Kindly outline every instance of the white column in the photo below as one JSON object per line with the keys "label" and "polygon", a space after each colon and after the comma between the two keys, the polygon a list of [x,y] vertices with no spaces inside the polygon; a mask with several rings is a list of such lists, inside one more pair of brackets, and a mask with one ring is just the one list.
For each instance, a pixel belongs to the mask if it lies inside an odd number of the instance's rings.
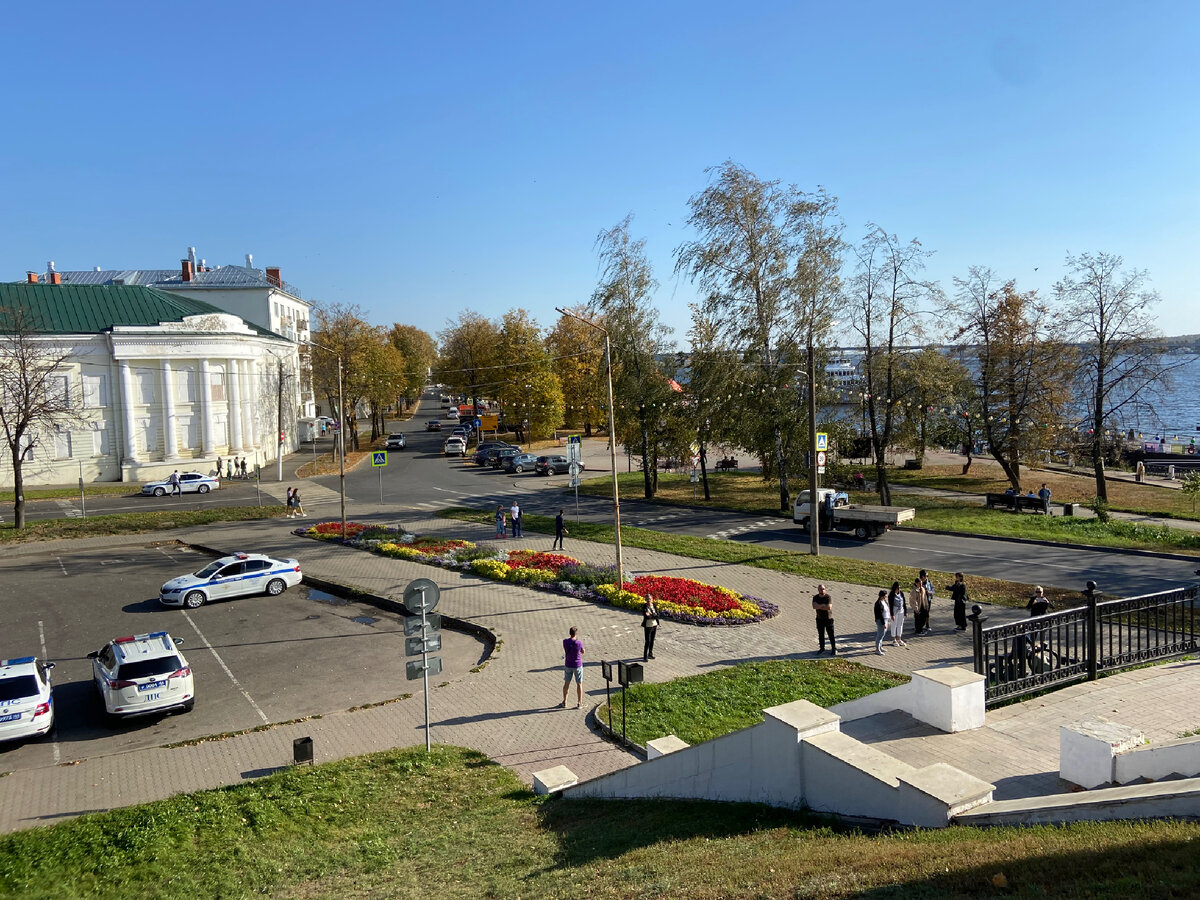
{"label": "white column", "polygon": [[229,391],[229,424],[231,431],[231,438],[230,451],[235,453],[243,451],[241,384],[239,361],[231,358],[228,362],[227,380]]}
{"label": "white column", "polygon": [[121,360],[119,373],[121,384],[122,408],[125,443],[125,456],[127,461],[136,463],[140,460],[138,452],[135,426],[134,411],[135,396],[132,376],[129,360]]}
{"label": "white column", "polygon": [[163,413],[164,443],[164,460],[175,460],[178,456],[178,442],[172,372],[171,363],[166,360],[162,360],[162,369]]}
{"label": "white column", "polygon": [[208,359],[202,359],[200,363],[201,395],[201,427],[202,451],[205,456],[209,456],[214,453],[212,399],[210,363]]}
{"label": "white column", "polygon": [[244,449],[250,450],[259,449],[261,442],[261,436],[257,433],[255,404],[258,396],[257,374],[256,370],[257,364],[255,360],[244,360],[242,366],[243,392],[244,401],[242,405],[244,443]]}

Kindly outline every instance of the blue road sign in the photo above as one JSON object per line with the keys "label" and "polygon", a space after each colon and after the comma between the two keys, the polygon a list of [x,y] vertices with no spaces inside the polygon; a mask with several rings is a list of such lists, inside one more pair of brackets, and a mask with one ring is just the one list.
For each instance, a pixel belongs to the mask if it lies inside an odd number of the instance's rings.
{"label": "blue road sign", "polygon": [[383,467],[388,465],[387,458],[387,451],[372,451],[372,467]]}
{"label": "blue road sign", "polygon": [[481,428],[482,424],[482,420],[481,418],[477,418],[474,420],[474,424],[476,428]]}
{"label": "blue road sign", "polygon": [[824,451],[828,450],[828,434],[818,432],[816,435],[816,449],[819,451]]}

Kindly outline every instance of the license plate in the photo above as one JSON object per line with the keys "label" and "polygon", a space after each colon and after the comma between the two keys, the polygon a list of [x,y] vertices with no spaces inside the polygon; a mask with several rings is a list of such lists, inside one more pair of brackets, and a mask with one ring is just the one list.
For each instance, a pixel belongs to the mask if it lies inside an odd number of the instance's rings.
{"label": "license plate", "polygon": [[20,712],[19,713],[0,716],[0,722],[6,722],[13,721],[17,720],[21,718]]}
{"label": "license plate", "polygon": [[143,696],[143,701],[148,702],[155,701],[161,698],[161,693],[155,693],[151,694],[147,694]]}
{"label": "license plate", "polygon": [[139,692],[143,692],[147,691],[156,690],[166,686],[168,682],[165,680],[160,680],[155,682],[139,685],[138,688]]}

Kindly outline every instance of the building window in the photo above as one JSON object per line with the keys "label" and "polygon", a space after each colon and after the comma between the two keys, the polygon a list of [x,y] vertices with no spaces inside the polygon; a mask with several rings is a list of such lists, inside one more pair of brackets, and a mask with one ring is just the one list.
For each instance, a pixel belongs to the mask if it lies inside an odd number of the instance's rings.
{"label": "building window", "polygon": [[197,402],[196,391],[196,370],[189,367],[183,367],[175,370],[176,399],[181,402],[192,403]]}
{"label": "building window", "polygon": [[51,374],[46,377],[46,398],[49,403],[65,408],[70,408],[69,386],[70,388],[69,376],[65,374]]}
{"label": "building window", "polygon": [[109,436],[110,433],[105,423],[101,422],[94,422],[92,425],[92,457],[108,456],[111,451]]}
{"label": "building window", "polygon": [[198,445],[197,424],[195,416],[178,416],[179,428],[179,440],[181,449],[195,449]]}
{"label": "building window", "polygon": [[69,459],[72,455],[72,451],[71,434],[70,430],[63,426],[57,426],[53,434],[55,454],[55,459]]}
{"label": "building window", "polygon": [[138,404],[147,406],[153,405],[155,400],[155,382],[159,375],[158,371],[139,368],[136,374]]}
{"label": "building window", "polygon": [[212,400],[221,402],[226,400],[226,392],[225,371],[222,366],[212,366],[210,370]]}
{"label": "building window", "polygon": [[221,414],[214,417],[213,428],[213,438],[214,446],[219,448],[228,446],[228,418],[226,414]]}
{"label": "building window", "polygon": [[88,408],[102,408],[108,406],[107,376],[103,373],[91,374],[84,373],[82,377],[83,393],[83,407]]}

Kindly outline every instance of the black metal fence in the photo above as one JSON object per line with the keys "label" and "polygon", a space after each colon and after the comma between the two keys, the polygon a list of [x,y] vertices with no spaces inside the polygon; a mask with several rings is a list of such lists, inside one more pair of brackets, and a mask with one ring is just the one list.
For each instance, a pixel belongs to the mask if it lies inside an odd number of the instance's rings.
{"label": "black metal fence", "polygon": [[1101,602],[1085,593],[1087,605],[985,629],[983,616],[973,615],[974,670],[985,677],[986,704],[990,706],[1007,699],[1082,680],[1095,680],[1101,672],[1114,671],[1151,661],[1179,656],[1195,651],[1198,645],[1196,603],[1196,585],[1137,597]]}

